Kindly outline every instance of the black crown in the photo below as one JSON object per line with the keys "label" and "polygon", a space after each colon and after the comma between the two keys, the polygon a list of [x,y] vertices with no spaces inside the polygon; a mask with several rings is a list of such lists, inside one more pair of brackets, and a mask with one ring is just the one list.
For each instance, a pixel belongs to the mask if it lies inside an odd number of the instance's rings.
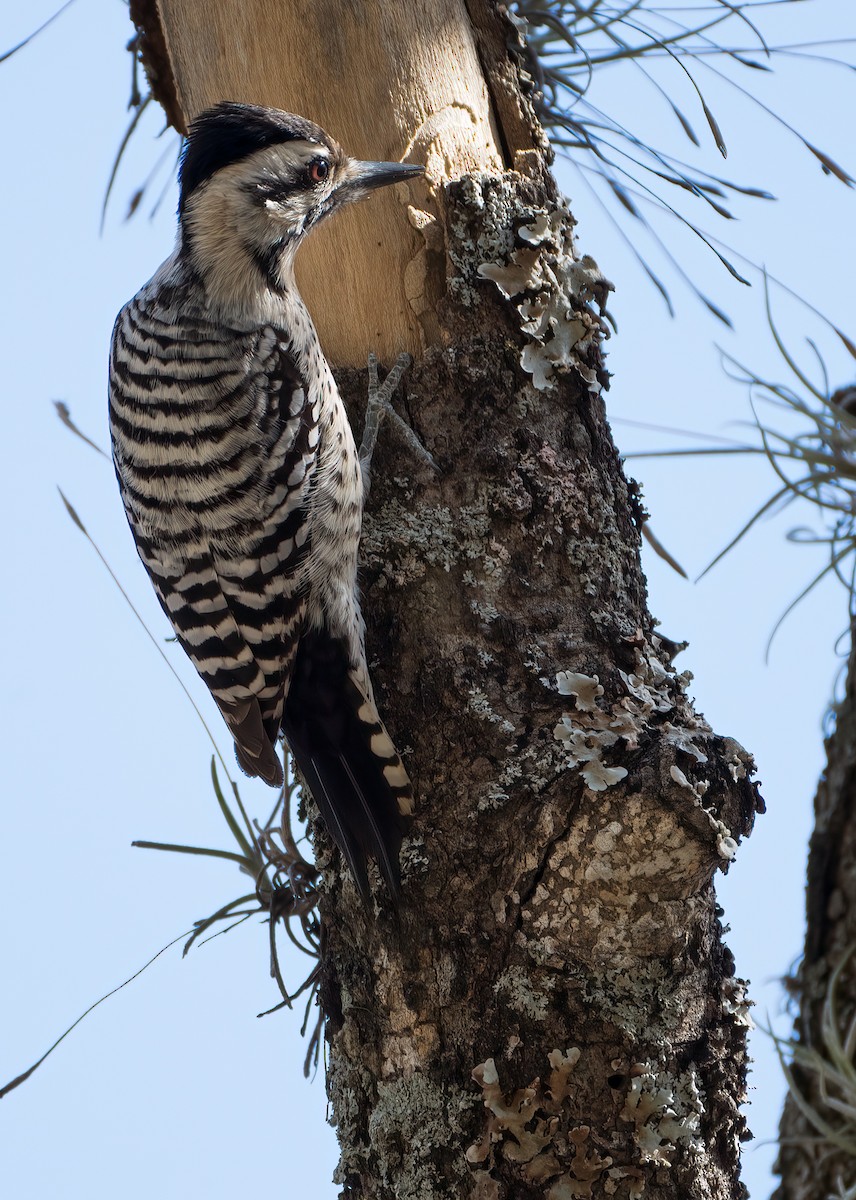
{"label": "black crown", "polygon": [[274,109],[230,101],[223,101],[198,115],[191,124],[182,154],[178,175],[180,191],[178,211],[181,216],[188,199],[195,189],[206,182],[218,171],[272,145],[295,140],[306,140],[329,146],[329,140],[322,130],[312,122],[297,115]]}

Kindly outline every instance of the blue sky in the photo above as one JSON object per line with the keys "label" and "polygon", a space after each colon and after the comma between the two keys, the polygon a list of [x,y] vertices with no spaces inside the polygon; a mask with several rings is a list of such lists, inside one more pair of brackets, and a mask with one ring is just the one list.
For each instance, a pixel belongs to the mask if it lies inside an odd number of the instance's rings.
{"label": "blue sky", "polygon": [[[58,423],[51,401],[62,398],[83,430],[104,445],[106,353],[113,316],[171,250],[175,194],[170,192],[155,219],[122,220],[128,199],[160,152],[158,116],[152,111],[129,148],[100,237],[100,211],[112,160],[127,123],[129,22],[123,3],[80,0],[44,35],[0,68],[4,128],[2,380],[6,435],[0,439],[6,676],[3,721],[2,942],[6,985],[0,995],[0,1074],[5,1080],[30,1064],[88,1004],[139,968],[156,950],[235,894],[239,882],[228,865],[132,850],[135,837],[227,846],[208,780],[210,745],[196,717],[59,500],[57,485],[69,496],[154,632],[168,632],[131,545],[110,467]],[[299,1013],[255,1019],[278,998],[267,975],[266,928],[250,924],[182,959],[175,949],[85,1021],[29,1082],[5,1101],[0,1129],[0,1189],[17,1200],[138,1198],[225,1197],[270,1188],[271,1171],[282,1174],[282,1192],[333,1198],[334,1136],[326,1125],[323,1080],[303,1081]],[[750,978],[759,1016],[776,1020],[784,1004],[778,982],[801,949],[805,853],[815,781],[822,762],[821,721],[836,669],[835,641],[846,625],[846,596],[834,583],[820,586],[782,627],[765,666],[764,648],[775,619],[823,563],[821,551],[786,545],[785,532],[813,515],[795,513],[759,527],[698,585],[687,584],[651,555],[646,560],[653,611],[668,636],[691,644],[678,663],[694,672],[693,694],[717,732],[734,736],[756,755],[769,810],[719,886],[739,973]],[[606,400],[619,445],[627,452],[670,442],[621,423],[629,419],[734,436],[750,414],[745,391],[725,378],[712,339],[762,373],[783,374],[763,318],[761,291],[743,289],[674,224],[662,227],[708,292],[734,316],[738,334],[716,325],[678,284],[676,322],[637,272],[574,170],[561,166],[559,175],[579,221],[579,241],[618,286],[612,304],[621,331],[608,346],[614,381]],[[730,149],[727,167],[708,152],[707,167],[775,192],[777,204],[745,201],[723,237],[856,334],[852,303],[854,194],[824,174],[799,144],[711,81],[709,96]],[[775,486],[770,471],[754,459],[633,460],[658,536],[694,576]],[[844,72],[790,64],[772,79],[756,74],[748,80],[818,144],[856,171],[851,122],[853,91]],[[770,1044],[757,1034],[750,1122],[760,1140],[774,1135],[783,1088]],[[782,37],[856,36],[850,7],[822,0],[796,6]],[[616,71],[601,83],[601,102],[651,122],[658,141],[672,137],[672,118]],[[789,337],[819,336],[834,380],[852,378],[852,364],[818,325],[782,298],[780,316]],[[22,38],[53,6],[36,2],[0,21],[0,50]],[[771,1147],[748,1149],[745,1176],[754,1197],[770,1193]],[[169,646],[167,652],[207,714],[212,710],[192,671]],[[268,789],[241,783],[246,803],[265,813]],[[704,121],[687,92],[679,100],[701,130]],[[285,966],[295,984],[305,969],[300,959]]]}

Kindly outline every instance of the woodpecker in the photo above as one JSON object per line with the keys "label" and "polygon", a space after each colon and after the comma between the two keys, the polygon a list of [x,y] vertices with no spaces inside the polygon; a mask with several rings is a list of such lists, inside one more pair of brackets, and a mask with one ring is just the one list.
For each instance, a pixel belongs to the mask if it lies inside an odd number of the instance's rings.
{"label": "woodpecker", "polygon": [[[356,575],[369,452],[360,457],[332,374],[294,279],[294,256],[310,230],[344,204],[424,172],[420,165],[354,160],[316,124],[288,112],[224,101],[200,114],[191,124],[179,169],[178,236],[174,252],[116,318],[110,355],[109,408],[113,457],[125,511],[140,555],[175,634],[212,694],[233,738],[240,768],[277,788],[284,780],[276,742],[283,736],[364,899],[368,897],[367,857],[374,857],[393,896],[397,898],[403,820],[412,810],[411,782],[376,709],[366,658]],[[374,434],[401,367],[371,392],[367,430]]]}

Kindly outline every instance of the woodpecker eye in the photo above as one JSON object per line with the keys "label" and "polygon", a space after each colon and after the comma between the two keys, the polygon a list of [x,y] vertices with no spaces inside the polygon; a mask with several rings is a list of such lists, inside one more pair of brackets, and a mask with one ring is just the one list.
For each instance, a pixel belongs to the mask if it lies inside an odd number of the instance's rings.
{"label": "woodpecker eye", "polygon": [[323,159],[319,159],[312,163],[308,169],[308,173],[310,180],[314,183],[320,183],[327,179],[330,170],[329,163]]}

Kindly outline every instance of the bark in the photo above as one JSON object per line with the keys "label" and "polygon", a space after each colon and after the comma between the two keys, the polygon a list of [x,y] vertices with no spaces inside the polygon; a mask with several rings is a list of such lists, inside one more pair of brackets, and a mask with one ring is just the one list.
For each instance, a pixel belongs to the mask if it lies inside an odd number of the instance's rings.
{"label": "bark", "polygon": [[[800,1005],[794,1036],[801,1048],[812,1050],[831,1065],[832,1045],[829,1028],[824,1028],[824,1013],[833,994],[837,1010],[833,1023],[843,1044],[856,1012],[856,965],[850,956],[856,943],[856,653],[852,649],[844,696],[836,711],[835,730],[826,742],[827,764],[815,797],[815,825],[810,844],[807,885],[807,923],[805,951],[794,986]],[[831,1196],[853,1197],[856,1178],[856,1124],[851,1111],[856,1101],[856,1074],[849,1092],[833,1085],[823,1091],[820,1071],[795,1064],[792,1079],[802,1101],[827,1126],[827,1130],[813,1121],[794,1095],[788,1097],[780,1126],[781,1146],[777,1169],[783,1180],[773,1200],[825,1200]],[[849,1151],[828,1134],[830,1128],[850,1143]],[[835,1110],[835,1104],[843,1100],[851,1106],[850,1116]],[[833,988],[833,973],[841,969]],[[852,1062],[853,1045],[847,1053]]]}
{"label": "bark", "polygon": [[[655,1196],[736,1200],[745,1075],[746,1004],[720,926],[712,879],[750,828],[760,803],[750,779],[751,759],[735,741],[715,735],[692,707],[671,659],[680,647],[655,634],[638,557],[642,509],[612,446],[603,406],[602,309],[608,287],[593,260],[575,253],[571,217],[547,171],[548,153],[526,98],[527,81],[509,49],[515,34],[497,4],[433,0],[405,20],[402,5],[363,4],[367,25],[389,45],[387,92],[361,108],[362,76],[343,78],[342,126],[327,125],[352,150],[377,156],[408,145],[420,129],[434,189],[404,214],[364,212],[373,243],[420,238],[425,284],[396,336],[398,350],[415,315],[421,354],[406,382],[400,406],[441,467],[437,477],[412,460],[390,430],[381,435],[362,545],[364,605],[377,698],[417,788],[418,814],[403,853],[404,903],[397,917],[382,902],[367,914],[322,831],[315,839],[325,871],[323,1001],[327,1015],[328,1089],[341,1146],[338,1180],[345,1198],[412,1200]],[[456,40],[473,47],[491,112],[480,127],[497,132],[481,174],[467,174],[442,117],[457,89]],[[325,121],[321,108],[288,92],[278,62],[289,41],[250,21],[243,25],[239,61],[256,63],[239,98],[281,104]],[[192,103],[233,94],[235,46],[221,38],[216,60],[182,53],[178,0],[163,0],[159,11],[176,19],[166,38],[176,97],[190,95],[182,70],[207,81]],[[372,315],[357,297],[349,315],[358,352],[331,353],[356,425],[364,406],[365,374],[352,366],[376,345]],[[329,38],[294,20],[289,35],[331,96]],[[357,29],[350,3],[323,4],[324,28]],[[306,14],[302,4],[242,4],[263,14]],[[431,59],[427,37],[442,38],[442,69]],[[417,87],[410,68],[430,59]],[[137,2],[136,19],[151,22],[151,9]],[[375,273],[371,289],[400,282]],[[159,32],[144,24],[148,54]]]}

